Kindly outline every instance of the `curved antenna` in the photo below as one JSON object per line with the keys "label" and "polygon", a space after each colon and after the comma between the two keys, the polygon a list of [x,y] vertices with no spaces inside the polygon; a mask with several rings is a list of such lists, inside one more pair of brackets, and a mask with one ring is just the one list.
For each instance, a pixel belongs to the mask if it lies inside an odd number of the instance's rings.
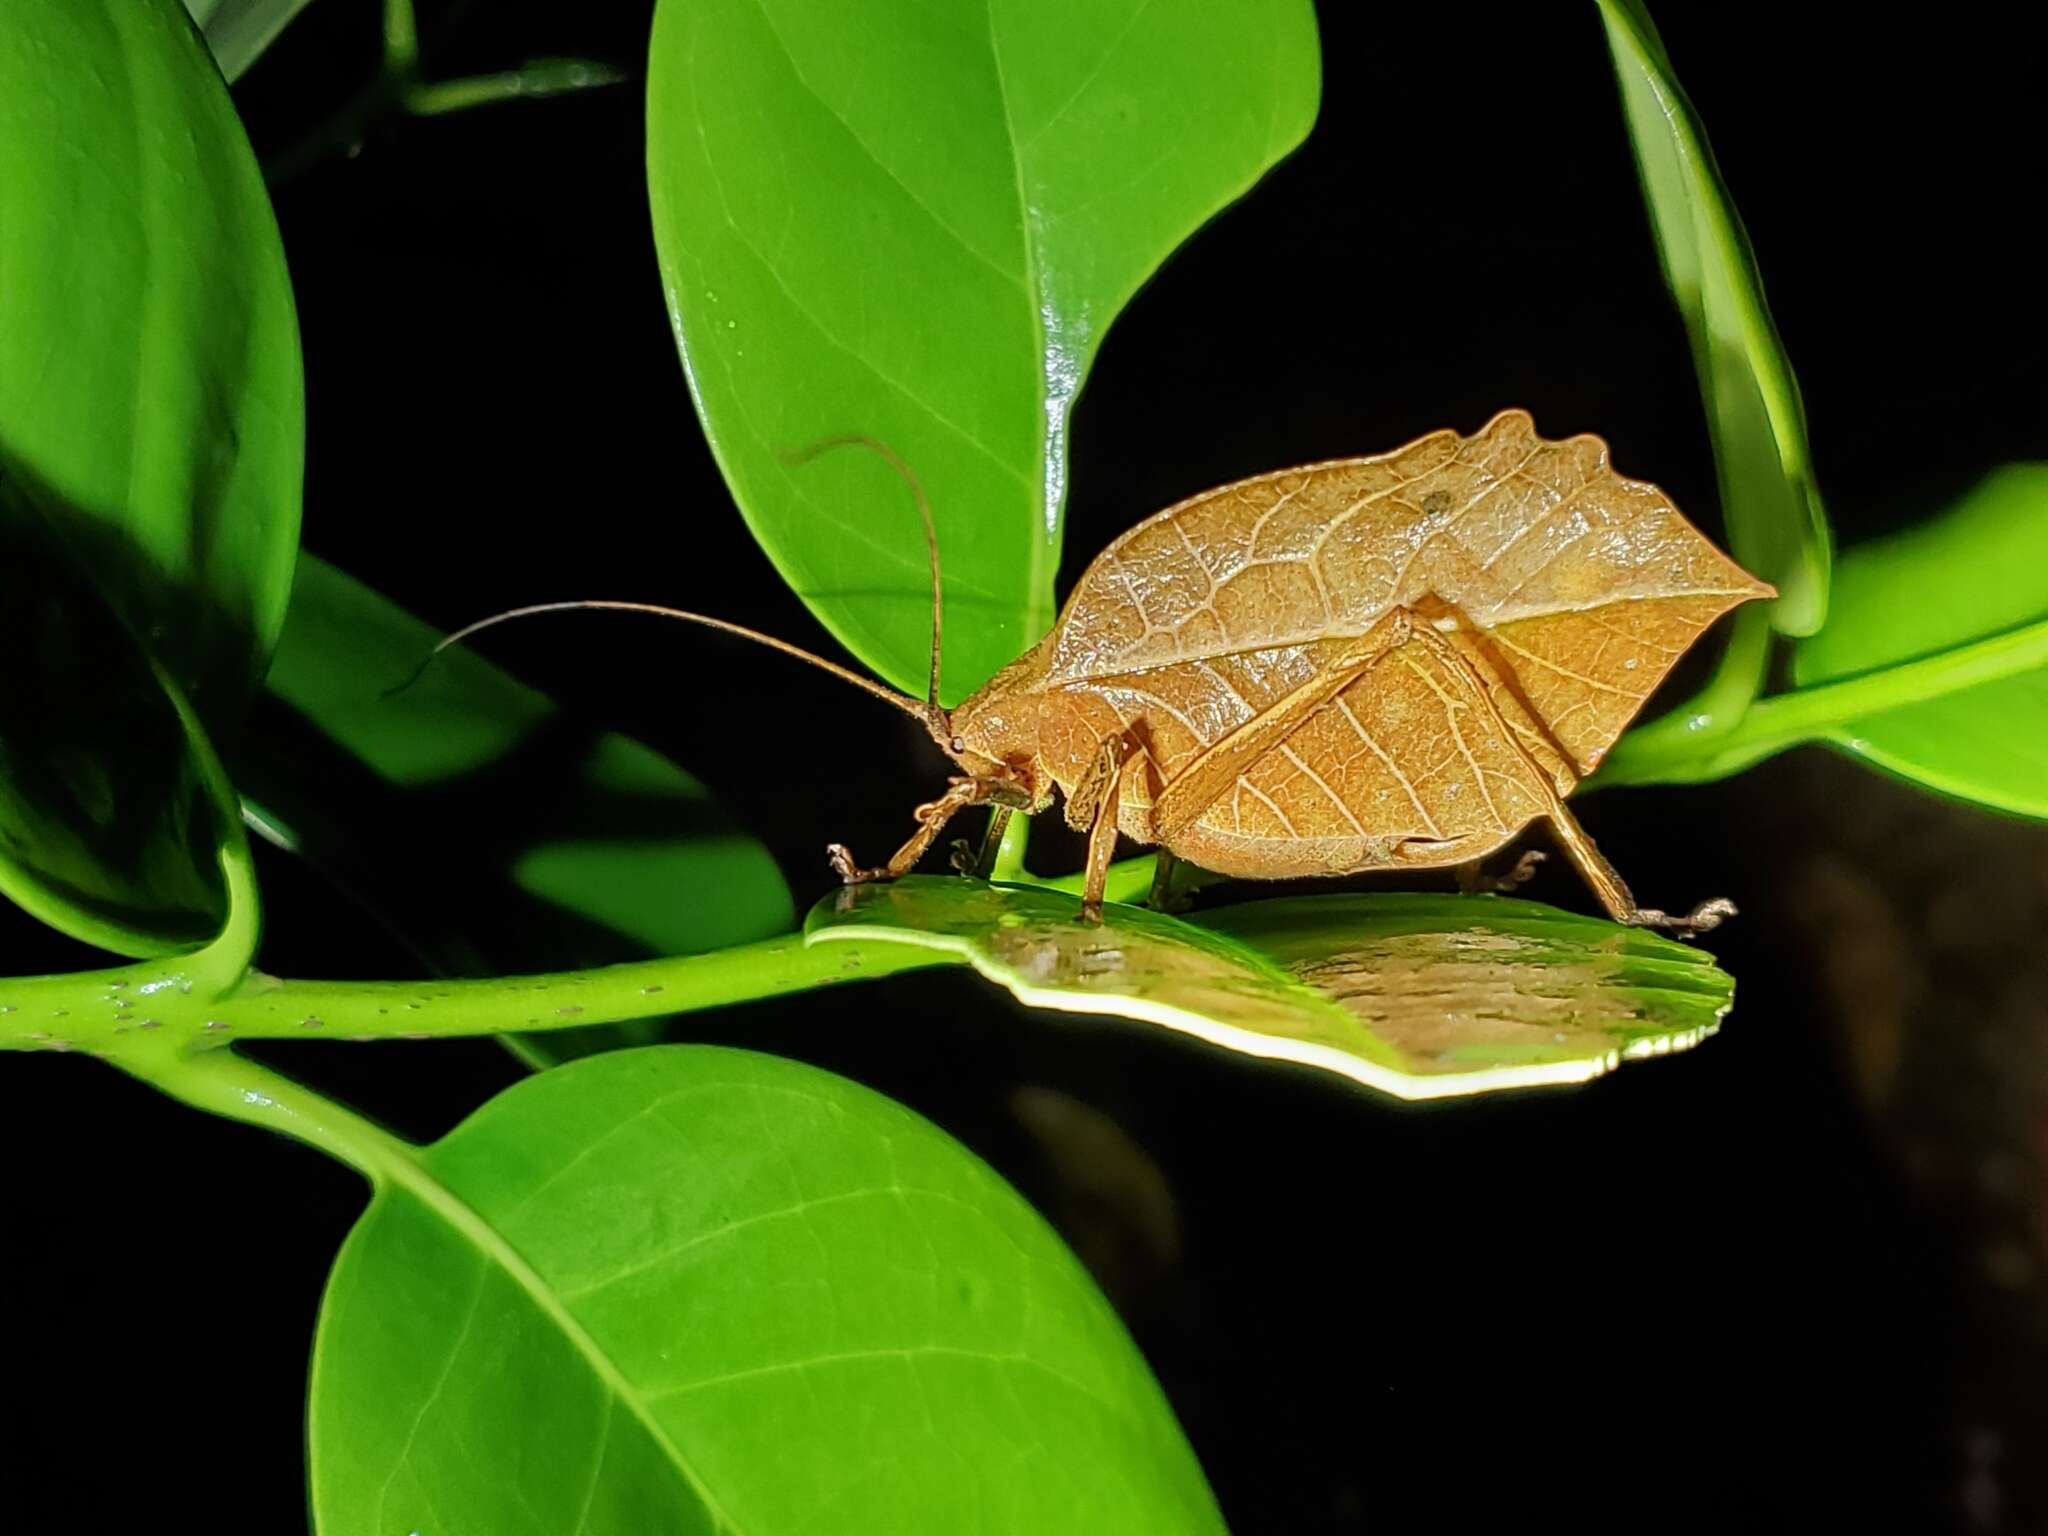
{"label": "curved antenna", "polygon": [[777,452],[784,464],[799,467],[837,447],[856,446],[867,448],[882,458],[910,490],[916,502],[927,540],[932,588],[932,630],[927,709],[931,719],[942,722],[947,718],[940,704],[940,679],[942,648],[942,587],[938,544],[929,499],[917,475],[895,451],[876,438],[852,432],[823,438],[801,450]]}
{"label": "curved antenna", "polygon": [[504,611],[468,624],[441,640],[408,678],[383,693],[388,698],[412,687],[441,653],[480,632],[512,620],[548,613],[589,609],[635,612],[690,622],[753,641],[803,661],[885,701],[929,726],[927,712],[914,700],[788,642],[733,622],[690,611],[642,602],[619,600],[570,600],[524,606]]}

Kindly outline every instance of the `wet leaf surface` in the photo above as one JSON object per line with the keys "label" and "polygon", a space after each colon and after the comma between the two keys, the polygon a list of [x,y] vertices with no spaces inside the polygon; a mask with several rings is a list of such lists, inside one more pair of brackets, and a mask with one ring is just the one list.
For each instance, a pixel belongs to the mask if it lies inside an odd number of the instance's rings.
{"label": "wet leaf surface", "polygon": [[1732,1004],[1733,981],[1701,950],[1646,932],[1520,900],[1383,893],[1285,898],[1222,908],[1186,922],[1134,907],[1110,906],[1100,928],[1079,924],[1075,899],[1039,888],[991,886],[951,877],[912,877],[893,884],[849,887],[814,908],[807,927],[813,943],[853,937],[925,946],[953,953],[1033,1007],[1136,1018],[1244,1053],[1307,1064],[1401,1098],[1427,1098],[1585,1080],[1630,1059],[1686,1049],[1714,1032]]}

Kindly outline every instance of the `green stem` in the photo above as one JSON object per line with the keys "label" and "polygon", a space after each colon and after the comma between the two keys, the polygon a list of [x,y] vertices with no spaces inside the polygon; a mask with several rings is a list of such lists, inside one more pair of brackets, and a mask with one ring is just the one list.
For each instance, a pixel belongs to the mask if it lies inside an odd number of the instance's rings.
{"label": "green stem", "polygon": [[666,958],[583,971],[486,979],[407,982],[290,981],[253,971],[221,993],[208,985],[204,950],[194,956],[79,974],[0,981],[0,1049],[80,1049],[117,1059],[155,1057],[166,1046],[190,1053],[213,1049],[239,1038],[441,1038],[533,1032],[621,1022],[721,1006],[944,963],[945,957],[896,945],[807,945],[802,935],[792,934],[702,955]]}
{"label": "green stem", "polygon": [[546,97],[614,83],[626,78],[621,72],[599,62],[570,59],[538,60],[518,70],[432,83],[419,77],[416,50],[404,66],[393,64],[387,31],[387,65],[369,84],[333,116],[301,140],[263,164],[264,177],[272,186],[283,185],[326,157],[359,145],[372,123],[392,110],[416,116],[436,116],[495,102]]}
{"label": "green stem", "polygon": [[1005,827],[989,877],[992,881],[1006,883],[1034,883],[1026,865],[1031,819],[1028,815],[1013,814]]}
{"label": "green stem", "polygon": [[[1156,861],[1153,855],[1147,854],[1110,864],[1105,890],[1105,899],[1111,902],[1126,903],[1140,903],[1149,895]],[[1049,878],[1024,877],[1030,884],[1075,895],[1082,894],[1085,882],[1085,871],[1066,876]]]}
{"label": "green stem", "polygon": [[1761,690],[1770,652],[1770,625],[1767,607],[1753,603],[1738,612],[1717,671],[1701,691],[1680,707],[1628,733],[1611,755],[1601,777],[1606,782],[1615,759],[1630,759],[1636,756],[1694,752],[1737,729]]}
{"label": "green stem", "polygon": [[130,1073],[191,1107],[288,1136],[357,1170],[377,1186],[415,1163],[412,1146],[356,1113],[293,1080],[227,1049],[196,1056],[161,1047],[125,1057],[117,1063]]}
{"label": "green stem", "polygon": [[536,60],[516,70],[439,82],[411,82],[399,97],[403,108],[415,116],[435,116],[504,101],[545,97],[616,83],[626,78],[622,72],[597,62],[573,59]]}
{"label": "green stem", "polygon": [[387,78],[401,78],[409,76],[417,70],[419,62],[418,31],[412,0],[385,0],[383,27],[384,54],[383,72]]}
{"label": "green stem", "polygon": [[1748,710],[1739,727],[1708,742],[1658,741],[1633,747],[1626,739],[1602,768],[1594,784],[1602,786],[1665,782],[1700,782],[1724,777],[1795,745],[1835,733],[1863,717],[1936,699],[1957,691],[2048,666],[2048,620],[2043,620],[1919,659],[1834,682],[1814,685],[1761,701]]}

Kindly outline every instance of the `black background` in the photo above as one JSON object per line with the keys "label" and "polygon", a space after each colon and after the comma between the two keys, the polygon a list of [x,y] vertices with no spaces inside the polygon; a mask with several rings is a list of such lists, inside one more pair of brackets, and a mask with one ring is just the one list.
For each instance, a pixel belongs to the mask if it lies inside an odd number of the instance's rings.
{"label": "black background", "polygon": [[[1731,1025],[1701,1051],[1577,1091],[1414,1109],[1130,1028],[1024,1014],[963,975],[929,975],[684,1020],[682,1037],[751,1045],[829,1066],[905,1101],[987,1156],[1063,1228],[1111,1287],[1240,1531],[1420,1530],[1542,1518],[1651,1527],[2044,1530],[2041,1259],[2048,1255],[2048,1010],[2048,846],[2038,830],[1941,805],[1815,752],[1713,787],[1599,795],[1584,819],[1647,901],[1670,906],[1725,892],[1745,911],[1712,945],[1743,989]],[[1066,576],[1138,516],[1209,485],[1291,462],[1376,450],[1519,403],[1550,437],[1591,429],[1714,530],[1712,465],[1683,333],[1660,279],[1593,5],[1323,6],[1324,108],[1308,146],[1179,253],[1115,326],[1075,415]],[[443,77],[564,53],[613,61],[634,80],[584,97],[369,125],[357,154],[326,157],[276,192],[309,371],[305,543],[440,626],[528,600],[603,594],[705,607],[832,653],[746,534],[706,453],[663,311],[646,211],[639,79],[648,4],[423,6],[428,69]],[[2037,44],[1964,7],[1909,15],[1745,2],[1656,10],[1751,234],[1807,403],[1820,478],[1844,544],[1925,516],[1995,463],[2048,453],[2040,250],[2029,206],[2044,183]],[[362,1204],[357,1179],[298,1147],[180,1109],[88,1060],[14,1057],[0,1074],[0,1154],[7,1172],[0,1523],[11,1529],[295,1529],[302,1521],[304,1363],[325,1268]],[[913,727],[819,677],[713,638],[596,617],[506,631],[488,650],[586,718],[640,735],[698,773],[778,856],[802,905],[827,890],[823,844],[891,847],[942,769]],[[413,1135],[435,1135],[519,1074],[495,1044],[279,1050],[273,1054]],[[374,6],[320,0],[236,91],[260,153],[279,154],[341,107],[375,69]],[[403,977],[411,958],[302,870],[266,855],[270,970]],[[1136,1210],[1015,1105],[1027,1084],[1091,1107],[1121,1128],[1107,1157],[1155,1193]],[[0,935],[12,971],[91,962],[10,912]],[[1532,894],[1584,909],[1588,896],[1553,870]],[[425,847],[417,880],[455,879]]]}

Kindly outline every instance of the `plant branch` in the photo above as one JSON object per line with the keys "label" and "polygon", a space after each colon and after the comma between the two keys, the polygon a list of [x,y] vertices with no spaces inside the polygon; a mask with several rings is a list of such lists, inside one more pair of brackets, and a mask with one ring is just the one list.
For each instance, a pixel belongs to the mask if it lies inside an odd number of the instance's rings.
{"label": "plant branch", "polygon": [[400,105],[413,116],[436,116],[503,101],[542,98],[620,82],[626,78],[623,72],[601,63],[578,59],[544,59],[531,61],[518,69],[440,82],[413,81],[401,92]]}
{"label": "plant branch", "polygon": [[[1109,866],[1104,898],[1110,902],[1129,903],[1142,902],[1150,892],[1156,860],[1154,855],[1147,854],[1113,863]],[[1085,871],[1066,876],[1041,878],[1024,875],[1019,882],[1076,895],[1082,894],[1085,882]]]}
{"label": "plant branch", "polygon": [[1011,815],[998,845],[992,871],[988,877],[993,881],[1011,883],[1031,883],[1033,879],[1025,865],[1032,818],[1026,815]]}
{"label": "plant branch", "polygon": [[334,115],[301,140],[264,163],[265,178],[274,185],[285,183],[330,154],[351,150],[361,142],[373,122],[392,112],[418,116],[436,116],[503,101],[543,98],[615,83],[627,78],[623,72],[597,61],[557,58],[536,59],[517,69],[445,81],[428,81],[422,74],[417,27],[411,0],[386,0],[383,27],[383,62],[376,76]]}
{"label": "plant branch", "polygon": [[78,974],[0,981],[0,1049],[84,1050],[115,1059],[156,1057],[168,1046],[187,1053],[211,1051],[236,1039],[278,1038],[421,1039],[535,1032],[621,1022],[709,1008],[945,963],[946,957],[897,945],[808,945],[799,933],[701,955],[666,958],[574,972],[496,978],[386,982],[295,981],[252,972],[220,993],[207,984],[203,950],[197,955]]}
{"label": "plant branch", "polygon": [[323,1153],[363,1174],[374,1185],[381,1185],[415,1161],[413,1146],[322,1094],[227,1048],[197,1055],[181,1052],[162,1041],[155,1048],[126,1055],[116,1063],[134,1076],[194,1108],[281,1134]]}
{"label": "plant branch", "polygon": [[419,63],[418,33],[413,0],[385,0],[383,24],[383,73],[388,78],[408,77],[417,71]]}
{"label": "plant branch", "polygon": [[1905,663],[1787,692],[1751,705],[1737,728],[1701,743],[1681,738],[1624,739],[1593,781],[1595,786],[1702,782],[1724,777],[1795,745],[1829,736],[1870,715],[1937,699],[1957,691],[2048,666],[2048,618]]}

